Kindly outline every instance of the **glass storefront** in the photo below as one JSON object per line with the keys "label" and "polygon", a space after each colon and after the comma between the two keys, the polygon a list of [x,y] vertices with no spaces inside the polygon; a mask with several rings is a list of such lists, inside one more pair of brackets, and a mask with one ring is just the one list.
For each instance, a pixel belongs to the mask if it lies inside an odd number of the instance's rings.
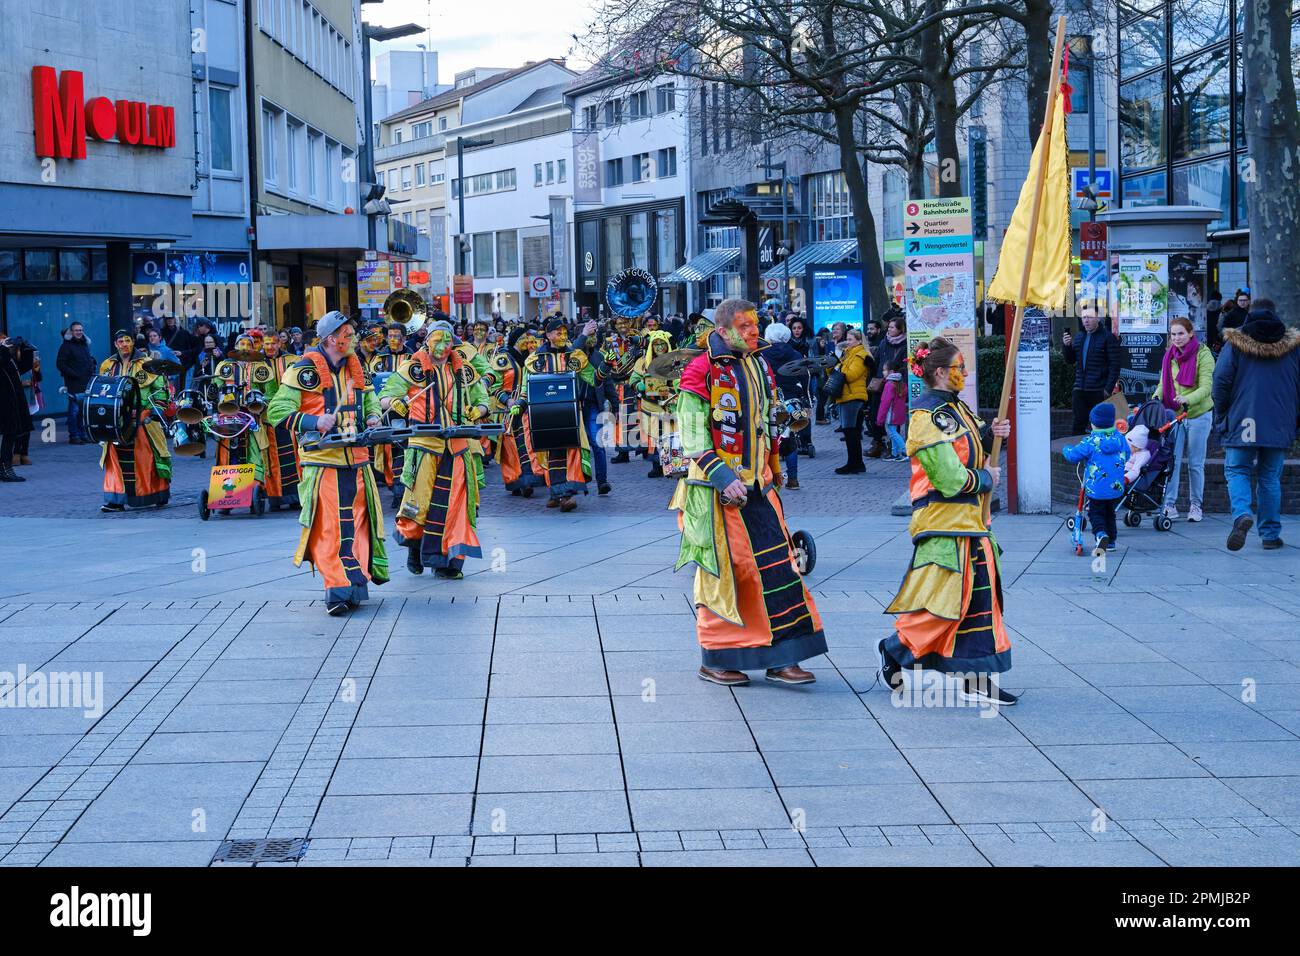
{"label": "glass storefront", "polygon": [[[605,306],[604,289],[610,277],[628,268],[641,268],[662,280],[684,262],[684,238],[683,234],[684,202],[681,198],[623,208],[612,214],[605,212],[580,213],[575,224],[577,305],[594,313]],[[683,308],[675,289],[661,286],[656,312]]]}
{"label": "glass storefront", "polygon": [[[1246,195],[1249,177],[1243,175],[1245,149],[1242,51],[1245,0],[1121,0],[1119,7],[1119,136],[1121,171],[1120,200],[1122,205],[1187,204],[1219,208],[1223,215],[1209,227],[1212,231],[1247,228]],[[1295,6],[1292,24],[1293,67],[1300,79],[1300,6]]]}

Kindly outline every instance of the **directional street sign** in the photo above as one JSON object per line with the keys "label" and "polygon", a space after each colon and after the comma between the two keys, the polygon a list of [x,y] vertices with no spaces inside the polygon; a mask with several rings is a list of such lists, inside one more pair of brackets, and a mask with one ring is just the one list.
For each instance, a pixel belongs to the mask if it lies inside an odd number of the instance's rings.
{"label": "directional street sign", "polygon": [[[968,403],[975,402],[975,310],[974,255],[971,199],[966,197],[908,200],[904,202],[904,295],[910,350],[937,335],[945,335],[962,349],[969,375],[963,397]],[[923,382],[909,377],[909,396],[919,395]]]}

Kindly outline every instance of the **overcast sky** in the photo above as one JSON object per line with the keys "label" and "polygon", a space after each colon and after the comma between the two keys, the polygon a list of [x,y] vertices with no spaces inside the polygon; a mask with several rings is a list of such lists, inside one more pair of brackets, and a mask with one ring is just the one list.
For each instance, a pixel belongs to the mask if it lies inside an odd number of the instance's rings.
{"label": "overcast sky", "polygon": [[439,54],[439,83],[450,83],[455,73],[476,66],[512,68],[530,60],[568,56],[571,67],[580,68],[584,63],[574,48],[573,34],[582,34],[591,16],[591,0],[472,0],[450,4],[442,0],[386,0],[381,4],[362,5],[363,18],[378,25],[390,26],[413,22],[431,32],[374,47],[372,54],[388,48],[415,49],[416,43],[424,43]]}

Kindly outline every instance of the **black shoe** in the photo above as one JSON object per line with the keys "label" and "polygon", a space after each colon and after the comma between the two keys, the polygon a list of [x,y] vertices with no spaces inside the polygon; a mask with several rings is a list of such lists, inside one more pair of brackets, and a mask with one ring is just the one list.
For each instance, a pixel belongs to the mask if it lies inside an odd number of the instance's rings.
{"label": "black shoe", "polygon": [[1284,548],[1284,542],[1280,537],[1273,539],[1266,539],[1261,542],[1263,549],[1268,550],[1274,550]]}
{"label": "black shoe", "polygon": [[598,483],[598,494],[603,496],[609,494],[613,487],[607,482]]}
{"label": "black shoe", "polygon": [[10,465],[0,466],[0,482],[10,482],[12,483],[25,482],[27,478],[18,475]]}
{"label": "black shoe", "polygon": [[442,578],[454,580],[459,580],[464,578],[463,572],[459,568],[441,567],[434,570],[435,575]]}
{"label": "black shoe", "polygon": [[657,464],[647,473],[647,477],[649,478],[664,477],[662,466]]}
{"label": "black shoe", "polygon": [[[124,505],[120,504],[106,504],[101,505],[101,513],[108,513],[125,512],[126,509]],[[21,481],[26,479],[17,479]]]}
{"label": "black shoe", "polygon": [[807,449],[807,456],[811,459],[816,459],[816,450],[814,446],[810,445]]}
{"label": "black shoe", "polygon": [[1226,546],[1229,551],[1238,551],[1243,547],[1247,536],[1254,523],[1254,518],[1249,515],[1242,515],[1234,520],[1232,529],[1227,538]]}
{"label": "black shoe", "polygon": [[332,602],[327,605],[327,613],[331,616],[337,617],[346,615],[349,611],[349,604],[345,601],[340,601],[336,602]]}
{"label": "black shoe", "polygon": [[866,470],[865,465],[853,465],[847,464],[838,468],[834,469],[835,473],[840,475],[857,474],[864,473]]}
{"label": "black shoe", "polygon": [[521,489],[515,488],[510,490],[511,496],[521,496],[522,494]]}
{"label": "black shoe", "polygon": [[881,639],[878,645],[878,649],[881,663],[880,674],[886,685],[892,691],[901,688],[903,683],[900,665],[890,657],[885,650],[885,639]]}
{"label": "black shoe", "polygon": [[1115,550],[1108,535],[1103,534],[1097,536],[1096,543],[1093,553],[1093,557],[1100,557],[1107,551]]}
{"label": "black shoe", "polygon": [[628,463],[630,462],[630,458],[627,452],[620,452],[610,460],[609,464],[617,464]]}
{"label": "black shoe", "polygon": [[529,486],[522,489],[522,496],[525,498],[532,498],[534,491],[534,487]]}
{"label": "black shoe", "polygon": [[413,574],[419,575],[423,573],[424,568],[421,557],[419,542],[407,548],[408,554],[406,562],[407,569]]}
{"label": "black shoe", "polygon": [[963,686],[962,697],[966,701],[976,703],[989,703],[1006,706],[1014,706],[1018,701],[1018,696],[1009,693],[999,688],[990,675],[984,675],[978,678],[967,678]]}

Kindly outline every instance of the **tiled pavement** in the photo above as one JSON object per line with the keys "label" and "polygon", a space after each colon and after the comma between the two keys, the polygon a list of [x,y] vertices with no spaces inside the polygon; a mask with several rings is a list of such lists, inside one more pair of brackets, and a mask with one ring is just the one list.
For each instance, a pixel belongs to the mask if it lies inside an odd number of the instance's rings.
{"label": "tiled pavement", "polygon": [[103,715],[86,718],[81,707],[0,707],[0,863],[207,865],[223,839],[310,836],[303,865],[741,865],[1290,864],[1300,861],[1300,552],[1223,551],[1224,521],[1127,532],[1102,574],[1071,554],[1059,517],[998,518],[1016,663],[1005,683],[1025,695],[1021,707],[989,715],[921,693],[900,707],[873,681],[874,645],[888,625],[881,613],[909,553],[903,519],[855,514],[852,494],[830,515],[788,496],[792,524],[816,534],[820,558],[812,579],[832,647],[812,688],[720,688],[697,681],[688,576],[671,574],[677,539],[671,515],[486,511],[480,529],[487,556],[462,583],[409,576],[401,567],[364,610],[343,621],[324,616],[317,581],[288,563],[298,527],[289,515],[221,520],[0,518],[0,672],[86,671],[103,676]]}

